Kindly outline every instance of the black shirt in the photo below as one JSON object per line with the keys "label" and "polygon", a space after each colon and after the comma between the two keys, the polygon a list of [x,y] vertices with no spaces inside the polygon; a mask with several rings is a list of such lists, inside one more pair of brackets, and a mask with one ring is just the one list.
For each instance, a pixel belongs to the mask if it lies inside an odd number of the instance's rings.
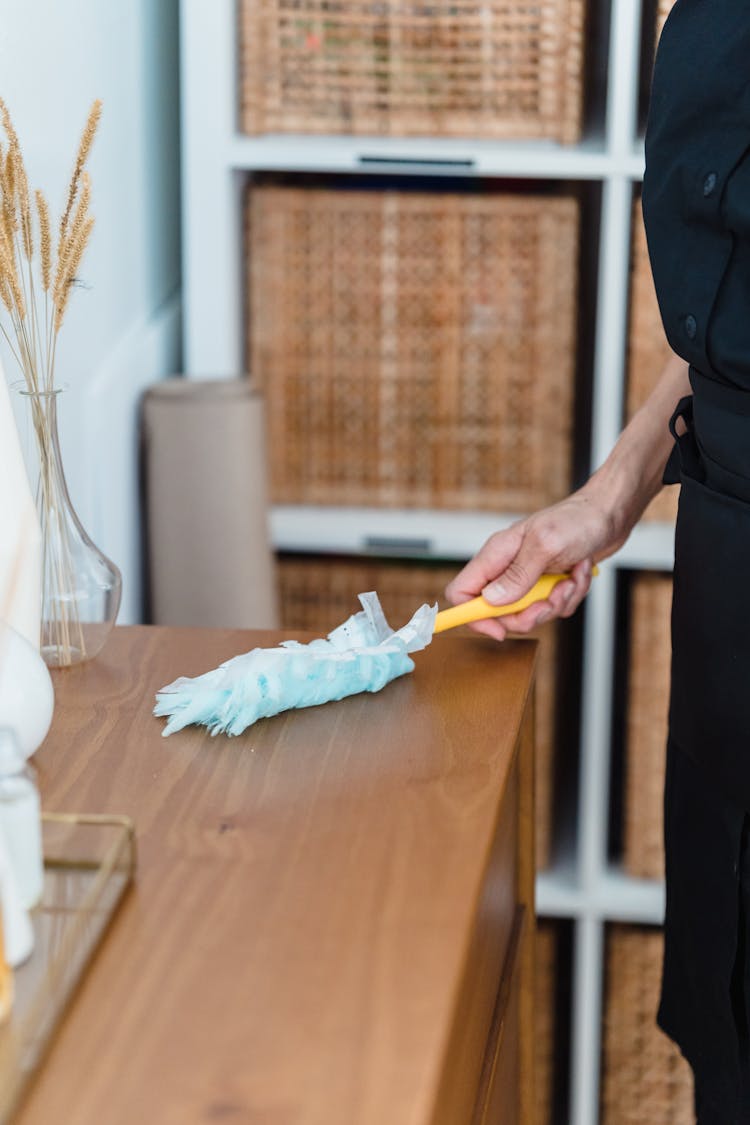
{"label": "black shirt", "polygon": [[667,21],[657,50],[646,138],[646,169],[643,188],[643,209],[652,268],[665,331],[672,349],[705,375],[750,391],[750,0],[677,0]]}
{"label": "black shirt", "polygon": [[669,724],[672,740],[716,783],[750,812],[750,566],[750,0],[677,0],[666,24],[657,53],[648,122],[643,204],[652,267],[664,326],[672,348],[689,363],[691,392],[677,404],[672,422],[676,440],[664,479],[681,485],[675,536]]}

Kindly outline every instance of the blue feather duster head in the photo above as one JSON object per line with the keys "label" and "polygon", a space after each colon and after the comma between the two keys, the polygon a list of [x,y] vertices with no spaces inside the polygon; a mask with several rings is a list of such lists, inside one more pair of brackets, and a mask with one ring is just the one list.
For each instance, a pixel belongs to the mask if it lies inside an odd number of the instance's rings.
{"label": "blue feather duster head", "polygon": [[422,605],[407,624],[396,632],[389,627],[375,592],[359,594],[362,609],[323,638],[304,644],[292,640],[270,649],[257,648],[223,663],[220,667],[194,678],[181,677],[158,691],[154,715],[169,717],[163,732],[164,737],[191,724],[205,725],[213,734],[238,735],[259,719],[290,709],[318,705],[364,691],[377,692],[395,678],[413,670],[414,664],[409,654],[427,646],[432,638],[437,606]]}

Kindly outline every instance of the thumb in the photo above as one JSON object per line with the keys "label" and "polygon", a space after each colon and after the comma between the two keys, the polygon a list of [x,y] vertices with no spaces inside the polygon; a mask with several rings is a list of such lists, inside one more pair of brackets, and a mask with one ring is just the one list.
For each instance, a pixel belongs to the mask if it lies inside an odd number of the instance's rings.
{"label": "thumb", "polygon": [[518,523],[493,534],[484,544],[474,557],[463,568],[449,584],[446,589],[446,596],[452,604],[458,604],[476,596],[489,584],[503,573],[512,559],[517,555],[523,540],[523,533]]}
{"label": "thumb", "polygon": [[490,604],[500,605],[511,603],[522,597],[530,590],[545,571],[545,559],[541,553],[531,551],[523,542],[521,548],[515,557],[511,559],[504,571],[483,589],[482,594]]}

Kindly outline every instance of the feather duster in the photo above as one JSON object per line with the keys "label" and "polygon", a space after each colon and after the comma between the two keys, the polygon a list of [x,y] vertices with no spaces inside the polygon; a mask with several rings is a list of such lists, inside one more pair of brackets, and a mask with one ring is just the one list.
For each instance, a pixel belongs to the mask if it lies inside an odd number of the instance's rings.
{"label": "feather duster", "polygon": [[364,691],[377,692],[395,678],[413,670],[414,664],[409,654],[424,648],[432,639],[437,606],[422,605],[407,624],[396,632],[389,627],[375,592],[358,595],[363,608],[332,631],[327,637],[304,644],[291,640],[271,649],[257,648],[228,660],[217,668],[195,678],[181,677],[158,691],[154,715],[169,717],[163,732],[164,737],[191,724],[205,725],[213,734],[238,735],[257,720],[291,709],[318,705]]}

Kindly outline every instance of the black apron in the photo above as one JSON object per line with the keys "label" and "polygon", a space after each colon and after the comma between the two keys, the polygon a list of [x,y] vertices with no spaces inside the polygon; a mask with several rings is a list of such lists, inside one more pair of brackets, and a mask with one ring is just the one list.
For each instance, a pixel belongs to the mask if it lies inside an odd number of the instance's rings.
{"label": "black apron", "polygon": [[[676,745],[703,767],[728,796],[750,810],[750,394],[689,369],[693,394],[681,400],[669,424],[676,441],[665,471],[665,482],[681,484],[675,543],[674,590],[672,612],[672,667],[669,718],[670,734]],[[687,428],[681,436],[676,433],[680,417]]]}
{"label": "black apron", "polygon": [[750,979],[750,815],[713,786],[702,770],[670,740],[667,747],[664,813],[666,900],[661,991],[656,1019],[661,1029],[677,1043],[692,1066],[698,1125],[747,1125],[750,1120],[750,1046],[747,1014]]}
{"label": "black apron", "polygon": [[[657,1022],[678,1043],[694,1070],[699,1125],[747,1125],[750,1120],[750,1042],[747,1029],[750,998],[750,581],[750,395],[689,369],[693,394],[680,400],[669,425],[676,441],[664,474],[665,483],[681,483],[675,542],[674,590],[672,612],[672,671],[664,810],[666,897],[664,961]],[[676,433],[681,419],[685,433]]]}

